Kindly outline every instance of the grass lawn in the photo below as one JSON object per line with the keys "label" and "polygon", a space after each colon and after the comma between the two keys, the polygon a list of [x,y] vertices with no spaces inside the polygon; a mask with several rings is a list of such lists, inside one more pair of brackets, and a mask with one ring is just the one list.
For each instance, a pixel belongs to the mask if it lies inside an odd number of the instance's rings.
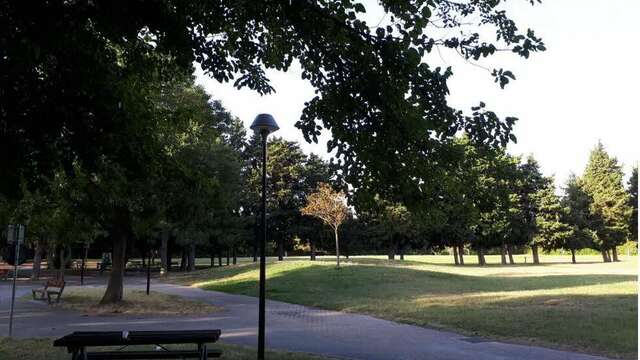
{"label": "grass lawn", "polygon": [[[183,298],[179,296],[166,294],[152,291],[147,296],[145,291],[125,289],[124,301],[118,304],[101,306],[98,304],[105,292],[104,287],[92,288],[86,288],[68,287],[64,292],[60,303],[55,305],[62,308],[94,314],[166,315],[195,314],[205,314],[220,311],[220,308],[200,301]],[[27,297],[31,298],[31,294]]]}
{"label": "grass lawn", "polygon": [[[65,348],[56,348],[52,347],[53,339],[49,338],[20,339],[4,338],[0,338],[0,359],[5,360],[68,360],[70,357]],[[223,353],[222,359],[227,360],[251,359],[256,357],[256,348],[219,343],[209,346],[212,348],[221,349]],[[267,351],[266,355],[266,359],[273,360],[314,360],[329,359],[322,357],[314,356],[302,353],[271,351]],[[195,345],[191,347],[169,346],[170,349],[193,348]],[[144,348],[138,347],[138,350],[144,349],[148,350],[153,348],[148,347]],[[90,348],[92,349],[105,350],[110,348]],[[109,349],[113,351],[114,347]]]}
{"label": "grass lawn", "polygon": [[[487,256],[488,263],[497,264],[481,267],[474,264],[475,258],[467,255],[465,266],[453,266],[451,256],[408,256],[404,263],[398,260],[390,262],[381,257],[351,257],[339,271],[335,267],[335,260],[329,257],[313,262],[299,258],[280,262],[270,261],[267,270],[267,296],[272,299],[350,312],[370,314],[382,318],[423,326],[456,330],[464,333],[517,342],[531,343],[629,359],[637,359],[638,315],[637,257],[622,257],[622,262],[605,264],[596,256],[579,256],[577,265],[571,264],[568,257],[543,256],[540,265],[532,265],[530,255],[525,265],[523,255],[516,257],[517,265],[499,266],[499,256]],[[198,271],[194,273],[169,276],[168,281],[200,287],[204,289],[256,296],[258,273],[256,265],[243,259],[239,265]]]}

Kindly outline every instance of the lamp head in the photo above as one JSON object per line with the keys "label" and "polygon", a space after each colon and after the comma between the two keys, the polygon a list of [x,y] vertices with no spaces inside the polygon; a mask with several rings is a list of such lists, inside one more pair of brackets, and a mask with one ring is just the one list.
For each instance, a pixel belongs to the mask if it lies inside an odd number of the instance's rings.
{"label": "lamp head", "polygon": [[258,114],[249,128],[254,131],[262,134],[267,135],[280,129],[272,115],[268,114]]}

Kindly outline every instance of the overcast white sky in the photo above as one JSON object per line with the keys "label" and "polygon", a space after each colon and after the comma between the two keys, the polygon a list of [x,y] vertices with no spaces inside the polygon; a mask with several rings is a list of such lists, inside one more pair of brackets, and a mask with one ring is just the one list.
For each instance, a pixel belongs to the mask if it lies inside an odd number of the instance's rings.
{"label": "overcast white sky", "polygon": [[[640,157],[640,121],[636,107],[640,101],[640,69],[640,34],[636,17],[640,10],[640,0],[546,0],[533,8],[524,0],[507,1],[507,9],[521,29],[532,28],[543,38],[548,50],[525,60],[506,54],[490,58],[486,66],[513,70],[518,80],[501,90],[485,70],[465,63],[455,53],[443,53],[429,61],[438,63],[443,60],[453,66],[454,76],[449,84],[451,104],[466,110],[481,100],[502,116],[515,116],[519,118],[515,131],[519,143],[508,146],[512,154],[532,154],[540,161],[544,175],[554,175],[561,185],[571,172],[581,174],[586,164],[589,153],[598,140],[602,141],[608,151],[622,162],[627,173]],[[318,144],[306,144],[294,124],[300,116],[305,102],[313,97],[313,88],[300,78],[299,70],[295,68],[286,73],[267,72],[277,93],[262,97],[250,90],[237,90],[230,84],[220,84],[198,72],[197,79],[214,98],[219,99],[232,114],[242,119],[247,128],[257,113],[265,112],[273,114],[281,128],[276,134],[287,139],[300,141],[304,150],[326,156],[326,138]],[[379,10],[367,4],[367,19],[372,27],[384,16]]]}

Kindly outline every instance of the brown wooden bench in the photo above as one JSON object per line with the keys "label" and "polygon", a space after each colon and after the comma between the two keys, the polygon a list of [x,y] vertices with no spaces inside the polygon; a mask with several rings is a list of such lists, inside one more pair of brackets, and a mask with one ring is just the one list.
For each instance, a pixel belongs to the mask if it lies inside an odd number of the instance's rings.
{"label": "brown wooden bench", "polygon": [[62,280],[48,280],[42,288],[33,289],[32,292],[34,300],[47,300],[50,305],[52,302],[52,295],[55,296],[55,302],[58,303],[63,292],[66,283]]}

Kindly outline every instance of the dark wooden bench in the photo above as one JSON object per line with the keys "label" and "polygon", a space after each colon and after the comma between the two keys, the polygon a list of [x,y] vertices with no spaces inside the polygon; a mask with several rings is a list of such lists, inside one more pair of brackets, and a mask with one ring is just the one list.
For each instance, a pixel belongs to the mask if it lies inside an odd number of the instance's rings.
{"label": "dark wooden bench", "polygon": [[[221,330],[181,330],[179,331],[103,331],[75,332],[58,339],[53,342],[53,347],[66,347],[71,356],[72,360],[141,359],[182,359],[191,358],[205,360],[211,357],[221,357],[222,351],[213,349],[207,349],[207,343],[214,343],[220,338]],[[192,350],[171,350],[162,345],[168,344],[195,344],[196,348]],[[125,350],[129,345],[156,345],[160,350],[153,351]],[[86,347],[95,347],[98,346],[119,346],[118,351],[104,351],[88,352]]]}
{"label": "dark wooden bench", "polygon": [[61,280],[48,280],[42,288],[32,289],[33,300],[47,300],[50,305],[52,302],[52,294],[55,298],[55,302],[58,303],[62,295],[65,285],[65,281]]}

